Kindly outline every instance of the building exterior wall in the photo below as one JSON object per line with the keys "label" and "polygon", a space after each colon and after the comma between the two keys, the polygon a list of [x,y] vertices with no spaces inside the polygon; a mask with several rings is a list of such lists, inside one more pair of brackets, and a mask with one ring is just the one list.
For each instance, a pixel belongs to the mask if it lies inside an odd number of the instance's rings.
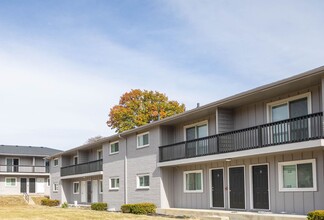
{"label": "building exterior wall", "polygon": [[[246,210],[251,210],[251,181],[250,165],[257,164],[263,164],[265,163],[269,165],[269,179],[270,201],[270,211],[277,213],[290,213],[303,214],[316,209],[324,209],[324,178],[323,174],[324,166],[324,156],[323,150],[321,148],[311,151],[302,151],[290,153],[255,157],[233,160],[229,162],[223,161],[217,161],[209,163],[197,164],[175,167],[173,169],[167,168],[166,173],[168,173],[169,180],[165,179],[164,181],[174,182],[168,185],[172,188],[167,199],[173,203],[175,208],[183,208],[206,209],[211,208],[211,196],[210,175],[209,173],[211,168],[224,168],[224,187],[228,187],[228,167],[233,166],[238,166],[243,165],[245,168],[245,185],[246,199],[245,197]],[[316,158],[317,180],[317,191],[311,192],[279,192],[278,173],[278,162],[302,160],[307,159],[312,159]],[[184,193],[184,171],[203,170],[203,193]],[[225,190],[225,209],[229,209],[228,198],[228,192]]]}
{"label": "building exterior wall", "polygon": [[[62,157],[57,157],[58,159],[58,166],[54,166],[54,159],[50,160],[50,176],[51,180],[50,187],[50,195],[51,199],[53,199],[60,200],[62,203],[66,201],[66,197],[62,197],[62,184],[60,180],[60,169],[62,165]],[[53,186],[54,184],[58,184],[58,191],[53,191]]]}

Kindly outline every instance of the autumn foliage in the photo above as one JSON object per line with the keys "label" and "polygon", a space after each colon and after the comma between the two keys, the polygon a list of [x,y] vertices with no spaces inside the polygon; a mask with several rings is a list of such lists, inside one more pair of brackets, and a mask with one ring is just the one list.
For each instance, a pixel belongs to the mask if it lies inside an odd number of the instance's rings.
{"label": "autumn foliage", "polygon": [[167,96],[165,94],[155,91],[151,91],[145,90],[135,89],[128,92],[124,93],[120,98],[119,104],[110,109],[109,118],[107,122],[108,126],[114,128],[117,132],[121,132],[137,127],[174,115],[185,111],[185,105],[181,104],[176,101],[169,101]]}

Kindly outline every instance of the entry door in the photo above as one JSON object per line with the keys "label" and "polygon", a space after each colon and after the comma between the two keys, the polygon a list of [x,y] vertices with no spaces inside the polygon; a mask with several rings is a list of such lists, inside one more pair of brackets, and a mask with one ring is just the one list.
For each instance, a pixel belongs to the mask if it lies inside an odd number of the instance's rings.
{"label": "entry door", "polygon": [[35,193],[35,178],[29,178],[29,193]]}
{"label": "entry door", "polygon": [[91,198],[92,190],[92,186],[91,188],[92,182],[91,181],[87,181],[87,202],[90,203],[91,203]]}
{"label": "entry door", "polygon": [[253,208],[256,209],[264,209],[268,210],[269,208],[269,198],[268,177],[268,165],[258,165],[256,166],[252,166],[253,190]]}
{"label": "entry door", "polygon": [[37,178],[36,181],[36,192],[39,193],[43,193],[45,192],[44,183],[44,178]]}
{"label": "entry door", "polygon": [[86,181],[81,181],[81,201],[82,203],[86,203],[87,201],[87,194]]}
{"label": "entry door", "polygon": [[244,167],[232,167],[234,168],[229,168],[229,194],[230,204],[230,208],[241,209],[245,209],[245,193],[244,174]]}
{"label": "entry door", "polygon": [[23,193],[27,193],[27,178],[20,178],[20,192]]}
{"label": "entry door", "polygon": [[92,180],[92,200],[93,204],[94,202],[98,202],[98,181],[96,180]]}
{"label": "entry door", "polygon": [[223,169],[215,169],[211,171],[212,190],[212,206],[215,207],[224,207],[224,192],[223,173]]}

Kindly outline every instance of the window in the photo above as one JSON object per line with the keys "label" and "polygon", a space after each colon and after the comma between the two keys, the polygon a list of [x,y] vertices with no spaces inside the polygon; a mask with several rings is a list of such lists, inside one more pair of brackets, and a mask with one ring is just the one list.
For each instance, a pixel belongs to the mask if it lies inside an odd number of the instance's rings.
{"label": "window", "polygon": [[78,156],[74,156],[73,159],[74,166],[75,165],[79,164],[78,163]]}
{"label": "window", "polygon": [[[188,141],[200,138],[207,137],[208,135],[208,123],[207,121],[203,121],[198,123],[190,125],[184,127],[185,133],[185,140]],[[204,154],[208,153],[208,140],[201,140],[197,141],[194,141],[186,143],[187,147],[187,155],[190,156],[195,156]]]}
{"label": "window", "polygon": [[79,194],[79,182],[73,182],[73,194]]}
{"label": "window", "polygon": [[49,188],[50,184],[50,178],[47,178],[47,185]]}
{"label": "window", "polygon": [[58,166],[58,158],[55,158],[54,161],[54,166]]}
{"label": "window", "polygon": [[198,170],[196,171],[188,171],[184,172],[184,192],[203,192],[203,174],[202,170]]}
{"label": "window", "polygon": [[119,178],[117,177],[113,177],[109,179],[109,189],[112,190],[118,190],[119,188]]}
{"label": "window", "polygon": [[5,180],[5,186],[8,187],[15,187],[16,186],[17,178],[10,177],[6,177]]}
{"label": "window", "polygon": [[279,191],[317,191],[316,180],[316,162],[314,158],[309,160],[294,161],[286,162],[278,162],[279,176]]}
{"label": "window", "polygon": [[145,132],[147,133],[138,134],[137,137],[137,148],[140,148],[149,146],[149,132]]}
{"label": "window", "polygon": [[17,158],[6,158],[7,172],[19,172],[19,159]]}
{"label": "window", "polygon": [[118,141],[116,142],[110,143],[110,154],[117,154],[119,151],[119,142]]}
{"label": "window", "polygon": [[101,150],[97,150],[97,158],[98,160],[103,159],[102,150],[100,149]]}
{"label": "window", "polygon": [[99,193],[102,194],[103,192],[103,180],[99,180]]}
{"label": "window", "polygon": [[150,185],[149,174],[140,174],[142,175],[137,175],[137,188],[140,189],[148,189]]}
{"label": "window", "polygon": [[[268,104],[268,122],[275,122],[283,120],[288,119],[304,116],[311,112],[310,105],[311,93],[307,93],[286,99],[273,102]],[[296,141],[310,137],[309,136],[309,122],[307,118],[303,119],[299,119],[296,121],[283,122],[276,125],[272,125],[271,129],[272,131],[272,143],[279,143],[289,141]]]}
{"label": "window", "polygon": [[53,186],[53,192],[58,192],[58,183],[54,183]]}

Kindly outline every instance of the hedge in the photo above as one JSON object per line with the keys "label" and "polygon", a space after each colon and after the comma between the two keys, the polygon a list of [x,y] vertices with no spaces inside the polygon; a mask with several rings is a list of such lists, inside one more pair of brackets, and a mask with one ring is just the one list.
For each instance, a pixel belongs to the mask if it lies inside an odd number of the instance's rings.
{"label": "hedge", "polygon": [[97,202],[99,203],[92,203],[91,206],[91,210],[104,211],[106,211],[108,207],[107,203]]}
{"label": "hedge", "polygon": [[121,211],[124,213],[143,214],[149,214],[156,213],[156,205],[152,203],[139,203],[135,204],[125,204],[121,206]]}
{"label": "hedge", "polygon": [[324,210],[314,210],[316,211],[309,212],[307,215],[307,219],[310,220],[324,220]]}
{"label": "hedge", "polygon": [[41,205],[48,206],[58,206],[60,203],[60,201],[58,200],[44,199],[42,200],[41,201]]}

